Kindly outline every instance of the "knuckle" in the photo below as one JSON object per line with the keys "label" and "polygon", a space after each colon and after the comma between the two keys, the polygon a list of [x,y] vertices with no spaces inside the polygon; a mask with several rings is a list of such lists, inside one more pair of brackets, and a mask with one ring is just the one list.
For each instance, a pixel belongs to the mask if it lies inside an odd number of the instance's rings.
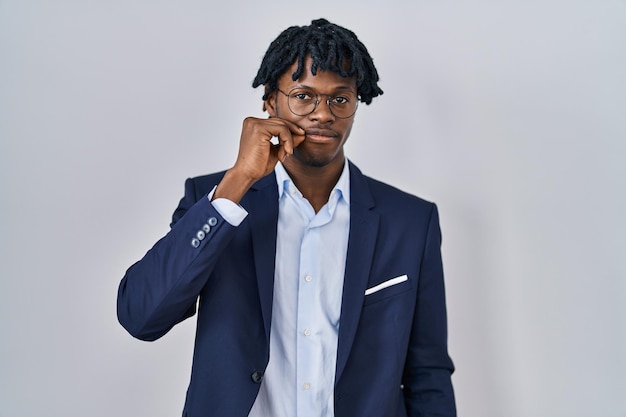
{"label": "knuckle", "polygon": [[251,117],[245,117],[243,121],[243,126],[245,127],[249,127],[255,123],[255,118]]}

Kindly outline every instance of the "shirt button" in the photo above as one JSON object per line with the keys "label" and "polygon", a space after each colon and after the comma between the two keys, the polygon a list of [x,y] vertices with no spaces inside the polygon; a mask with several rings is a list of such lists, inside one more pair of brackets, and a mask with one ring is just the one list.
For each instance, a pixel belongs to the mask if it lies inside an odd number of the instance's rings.
{"label": "shirt button", "polygon": [[259,371],[255,371],[251,376],[252,379],[254,383],[260,384],[262,381],[263,377],[263,373]]}
{"label": "shirt button", "polygon": [[311,330],[309,329],[305,329],[304,334],[306,336],[310,336],[311,334]]}
{"label": "shirt button", "polygon": [[203,240],[205,237],[205,232],[201,230],[199,230],[196,235],[197,239],[199,240]]}
{"label": "shirt button", "polygon": [[202,229],[206,235],[207,234],[209,233],[211,228],[208,224],[204,224],[202,227]]}
{"label": "shirt button", "polygon": [[310,388],[310,384],[308,383],[304,383],[303,386],[304,390],[309,390]]}
{"label": "shirt button", "polygon": [[191,246],[195,248],[198,248],[200,244],[200,242],[197,238],[193,238],[191,241]]}
{"label": "shirt button", "polygon": [[307,282],[311,282],[312,281],[312,277],[309,275],[308,274],[305,278],[306,283]]}
{"label": "shirt button", "polygon": [[217,223],[217,219],[214,217],[212,217],[207,220],[207,224],[210,226],[215,226]]}

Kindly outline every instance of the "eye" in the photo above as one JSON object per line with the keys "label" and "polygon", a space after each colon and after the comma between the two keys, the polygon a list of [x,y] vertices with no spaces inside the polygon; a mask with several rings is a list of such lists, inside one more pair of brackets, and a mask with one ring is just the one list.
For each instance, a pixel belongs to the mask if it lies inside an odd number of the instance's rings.
{"label": "eye", "polygon": [[291,92],[291,97],[296,100],[301,101],[308,101],[313,100],[313,96],[310,92],[302,91]]}
{"label": "eye", "polygon": [[351,100],[347,97],[343,96],[335,96],[337,97],[332,97],[331,102],[336,105],[345,105],[349,103],[350,101]]}

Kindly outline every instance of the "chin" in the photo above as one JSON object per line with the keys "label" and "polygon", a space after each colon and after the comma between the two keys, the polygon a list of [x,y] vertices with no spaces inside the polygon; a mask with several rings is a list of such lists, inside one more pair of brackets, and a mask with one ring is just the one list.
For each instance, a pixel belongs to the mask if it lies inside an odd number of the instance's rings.
{"label": "chin", "polygon": [[324,167],[330,163],[333,159],[332,157],[324,155],[324,156],[320,155],[316,155],[308,153],[303,153],[296,150],[294,153],[294,155],[298,160],[301,163],[306,166],[319,168]]}

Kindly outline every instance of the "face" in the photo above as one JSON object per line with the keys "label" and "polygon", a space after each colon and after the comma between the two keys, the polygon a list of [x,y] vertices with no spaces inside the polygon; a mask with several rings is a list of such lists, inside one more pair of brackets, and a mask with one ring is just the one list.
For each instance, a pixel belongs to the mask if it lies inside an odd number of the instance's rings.
{"label": "face", "polygon": [[325,167],[329,165],[343,165],[344,161],[343,147],[349,136],[354,120],[354,114],[348,118],[338,118],[331,112],[327,102],[328,96],[340,96],[348,91],[357,92],[356,77],[345,78],[332,71],[318,71],[315,76],[310,71],[312,59],[308,56],[305,60],[305,69],[298,80],[293,81],[291,75],[297,68],[297,61],[278,79],[278,88],[287,94],[296,87],[313,89],[320,97],[319,103],[313,112],[305,116],[298,116],[291,111],[288,105],[288,98],[280,92],[273,92],[265,102],[265,106],[270,116],[291,121],[305,130],[306,134],[305,140],[294,150],[293,158],[288,158],[289,163],[295,163],[311,167]]}

